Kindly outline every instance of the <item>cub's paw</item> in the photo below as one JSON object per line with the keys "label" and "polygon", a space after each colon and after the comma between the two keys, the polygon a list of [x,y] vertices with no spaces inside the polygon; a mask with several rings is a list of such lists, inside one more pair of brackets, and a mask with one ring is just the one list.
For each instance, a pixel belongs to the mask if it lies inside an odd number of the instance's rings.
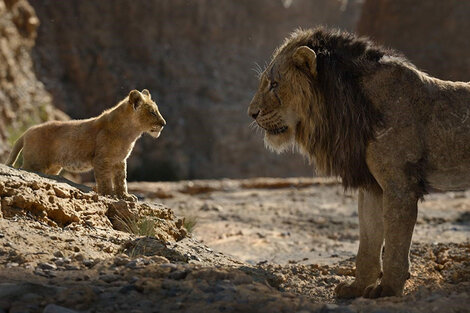
{"label": "cub's paw", "polygon": [[364,289],[357,286],[356,282],[349,283],[347,282],[341,282],[336,286],[335,291],[336,297],[345,299],[349,299],[358,297],[362,296]]}
{"label": "cub's paw", "polygon": [[369,286],[364,290],[363,298],[377,298],[382,297],[397,296],[401,296],[403,291],[395,290],[389,286],[382,284],[374,284]]}
{"label": "cub's paw", "polygon": [[118,195],[118,199],[119,198],[123,200],[134,202],[137,202],[138,200],[137,196],[136,196],[132,194],[125,193],[125,194]]}

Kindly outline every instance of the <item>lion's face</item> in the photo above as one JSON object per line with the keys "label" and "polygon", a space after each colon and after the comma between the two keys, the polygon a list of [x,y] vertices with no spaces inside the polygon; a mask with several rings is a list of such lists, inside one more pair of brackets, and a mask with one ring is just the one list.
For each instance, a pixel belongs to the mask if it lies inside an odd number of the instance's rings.
{"label": "lion's face", "polygon": [[141,92],[136,91],[138,90],[133,90],[129,95],[129,102],[133,107],[138,123],[140,126],[142,131],[146,132],[157,139],[160,135],[163,128],[166,124],[165,120],[159,111],[157,104],[153,101],[149,92],[146,88]]}
{"label": "lion's face", "polygon": [[300,70],[296,65],[296,58],[300,58],[296,50],[294,53],[280,54],[276,56],[268,67],[261,75],[258,89],[249,106],[248,113],[265,132],[265,142],[268,147],[278,152],[282,152],[295,145],[297,132],[301,129],[306,113],[309,109],[310,100],[305,98],[311,96],[310,82],[307,78],[305,72]]}

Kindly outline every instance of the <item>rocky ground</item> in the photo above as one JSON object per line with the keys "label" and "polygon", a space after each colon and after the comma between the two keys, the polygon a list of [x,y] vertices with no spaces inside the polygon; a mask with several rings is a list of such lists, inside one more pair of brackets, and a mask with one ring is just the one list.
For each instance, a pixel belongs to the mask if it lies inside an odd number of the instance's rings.
{"label": "rocky ground", "polygon": [[71,183],[61,178],[40,176],[0,166],[0,312],[303,312],[470,312],[470,192],[432,194],[422,203],[412,251],[413,269],[404,297],[374,300],[360,299],[346,301],[334,299],[332,290],[339,281],[353,279],[354,254],[358,243],[358,224],[355,210],[356,194],[345,194],[336,181],[321,179],[269,179],[194,181],[171,183],[130,183],[130,189],[140,197],[138,204],[98,196],[88,187]]}

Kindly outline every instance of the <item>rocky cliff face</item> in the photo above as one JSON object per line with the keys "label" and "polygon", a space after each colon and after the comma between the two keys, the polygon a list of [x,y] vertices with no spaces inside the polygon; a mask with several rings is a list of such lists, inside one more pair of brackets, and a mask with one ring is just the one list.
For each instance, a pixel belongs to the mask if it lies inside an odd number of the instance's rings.
{"label": "rocky cliff face", "polygon": [[36,32],[39,22],[33,8],[25,0],[0,0],[0,161],[5,161],[11,145],[22,132],[31,125],[53,118],[65,118],[51,106],[51,97],[34,73],[30,53],[36,37]]}
{"label": "rocky cliff face", "polygon": [[309,0],[280,1],[264,0],[223,1],[213,0],[190,1],[182,0],[148,1],[67,1],[31,0],[41,21],[34,53],[36,72],[54,97],[54,103],[74,118],[82,118],[96,115],[126,95],[133,88],[147,88],[157,100],[168,123],[161,138],[156,141],[145,136],[136,147],[129,163],[130,178],[143,180],[222,177],[275,176],[312,175],[313,170],[301,157],[290,154],[278,156],[265,150],[260,134],[249,128],[250,119],[246,115],[247,106],[257,86],[255,69],[257,63],[263,66],[269,59],[271,53],[287,34],[298,27],[310,27],[320,24],[334,25],[347,29],[352,29],[358,16],[361,1]]}
{"label": "rocky cliff face", "polygon": [[470,42],[466,34],[470,27],[470,20],[467,15],[470,10],[470,2],[455,0],[439,1],[387,0],[367,0],[363,6],[362,15],[358,24],[358,32],[386,45],[402,51],[407,57],[421,69],[433,75],[443,79],[469,81],[470,77]]}

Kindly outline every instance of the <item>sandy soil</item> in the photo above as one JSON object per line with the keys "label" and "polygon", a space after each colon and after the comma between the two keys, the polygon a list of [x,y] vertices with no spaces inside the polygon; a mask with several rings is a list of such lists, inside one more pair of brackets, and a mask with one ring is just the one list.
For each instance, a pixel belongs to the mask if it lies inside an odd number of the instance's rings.
{"label": "sandy soil", "polygon": [[[411,277],[406,286],[406,295],[400,298],[341,300],[334,299],[333,288],[339,281],[352,280],[354,275],[354,258],[358,243],[358,225],[355,193],[344,193],[337,181],[322,179],[271,179],[188,181],[173,183],[130,183],[129,188],[141,197],[139,203],[134,205],[94,196],[89,189],[69,187],[50,179],[9,172],[0,177],[3,188],[0,192],[1,211],[3,216],[0,220],[0,312],[309,312],[470,312],[470,192],[434,194],[427,196],[421,207],[411,255],[413,263]],[[139,216],[159,214],[163,228],[159,229],[158,238],[141,236],[118,230],[110,214],[116,203],[127,208],[147,208],[138,212]],[[58,214],[42,200],[46,215],[38,213],[29,189],[34,179],[47,179],[41,183],[52,185],[48,190],[62,196],[68,215],[78,217],[74,222],[62,225],[48,219],[49,214],[54,217]],[[175,240],[165,234],[181,233],[178,216],[186,216],[185,226],[191,221],[198,221],[190,237]],[[95,225],[82,206],[94,208],[100,223]],[[32,193],[41,199],[41,188],[36,188]],[[13,195],[10,185],[16,185],[18,194]],[[18,193],[30,201],[21,202]]]}

